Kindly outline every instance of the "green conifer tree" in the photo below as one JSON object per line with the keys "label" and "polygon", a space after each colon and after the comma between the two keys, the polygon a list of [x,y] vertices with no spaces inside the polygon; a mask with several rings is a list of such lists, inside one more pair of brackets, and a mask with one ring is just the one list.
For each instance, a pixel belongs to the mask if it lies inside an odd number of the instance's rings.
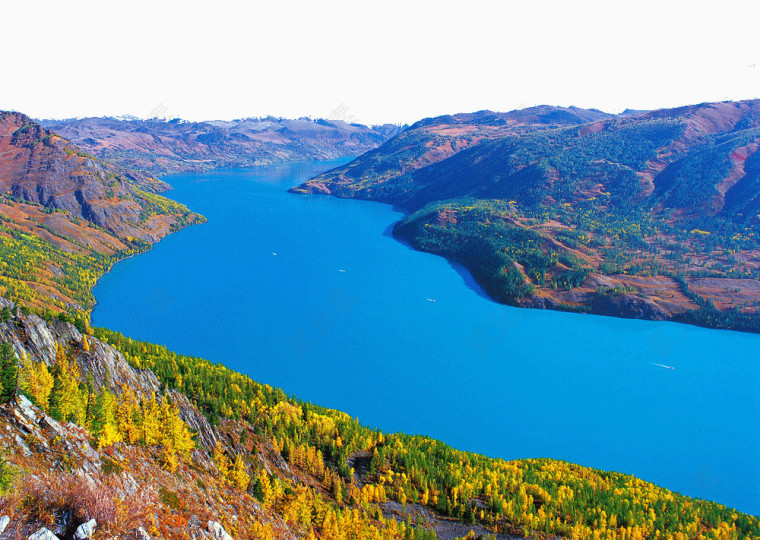
{"label": "green conifer tree", "polygon": [[17,383],[17,360],[14,351],[9,343],[3,342],[0,346],[0,402],[7,403],[15,396]]}

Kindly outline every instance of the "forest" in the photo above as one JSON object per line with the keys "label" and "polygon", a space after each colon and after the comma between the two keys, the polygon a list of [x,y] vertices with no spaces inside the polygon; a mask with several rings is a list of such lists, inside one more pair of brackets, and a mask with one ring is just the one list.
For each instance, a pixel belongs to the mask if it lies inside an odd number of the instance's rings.
{"label": "forest", "polygon": [[[760,243],[758,186],[760,181],[760,130],[754,102],[703,104],[676,109],[600,118],[589,116],[592,111],[533,108],[507,113],[481,113],[436,118],[420,122],[371,152],[346,165],[327,172],[293,190],[388,202],[409,212],[393,231],[415,248],[451,258],[466,266],[491,297],[503,303],[590,312],[603,304],[606,316],[626,302],[645,307],[643,313],[704,326],[756,332],[760,325],[754,297],[745,303],[734,302],[729,295],[715,293],[713,307],[650,302],[650,296],[669,296],[667,289],[645,291],[624,284],[631,275],[654,279],[659,275],[679,276],[694,287],[695,279],[760,280]],[[592,293],[602,281],[624,300],[600,304]],[[583,287],[583,293],[568,292]]]}
{"label": "forest", "polygon": [[[214,423],[230,420],[247,422],[259,436],[267,438],[290,464],[321,478],[337,503],[361,506],[386,500],[425,506],[445,515],[484,525],[491,530],[542,537],[556,535],[572,538],[642,539],[647,538],[747,538],[760,536],[760,520],[714,503],[685,497],[624,474],[604,472],[559,461],[542,459],[506,461],[460,451],[427,437],[385,433],[365,427],[346,414],[301,401],[216,363],[171,352],[162,346],[136,341],[105,329],[95,329],[95,336],[119,349],[134,367],[152,370],[166,386],[192,396],[196,406]],[[348,466],[348,458],[361,452],[371,455],[370,471],[361,478]],[[253,490],[268,489],[254,483]]]}

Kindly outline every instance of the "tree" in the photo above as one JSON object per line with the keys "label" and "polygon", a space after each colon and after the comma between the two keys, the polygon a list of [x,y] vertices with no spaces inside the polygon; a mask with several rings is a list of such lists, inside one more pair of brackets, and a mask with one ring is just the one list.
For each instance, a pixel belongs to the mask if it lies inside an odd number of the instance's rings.
{"label": "tree", "polygon": [[160,408],[155,399],[153,395],[142,405],[142,420],[143,442],[144,446],[152,446],[161,443],[161,435]]}
{"label": "tree", "polygon": [[262,467],[257,476],[257,484],[254,493],[264,505],[268,505],[273,496],[273,490],[271,485],[269,476]]}
{"label": "tree", "polygon": [[26,354],[22,352],[21,367],[19,375],[19,387],[22,392],[30,397],[34,403],[48,413],[50,408],[49,401],[50,396],[54,383],[54,378],[44,362],[32,362]]}
{"label": "tree", "polygon": [[225,480],[227,479],[230,473],[230,461],[223,448],[220,442],[218,440],[213,452],[213,460],[219,472],[220,479]]}
{"label": "tree", "polygon": [[98,438],[98,447],[102,448],[123,440],[117,426],[116,414],[117,404],[116,396],[107,390],[103,390],[95,399],[94,411],[92,425],[93,434]]}
{"label": "tree", "polygon": [[17,359],[11,345],[4,341],[0,346],[0,402],[5,403],[10,402],[15,395],[17,390],[18,377],[17,366]]}
{"label": "tree", "polygon": [[165,394],[159,407],[161,431],[162,436],[161,443],[174,454],[178,454],[184,459],[188,459],[195,445],[191,434],[184,423],[179,416],[179,410],[176,404],[170,402]]}
{"label": "tree", "polygon": [[86,412],[85,401],[79,386],[80,371],[76,363],[72,363],[59,345],[57,363],[54,369],[54,383],[51,395],[51,414],[57,419],[63,421],[71,421],[79,425],[84,425]]}
{"label": "tree", "polygon": [[142,435],[140,423],[140,407],[134,389],[127,387],[121,395],[117,406],[116,415],[116,422],[122,439],[129,444],[135,444],[139,442]]}
{"label": "tree", "polygon": [[232,482],[234,486],[243,491],[247,489],[250,483],[250,477],[246,471],[245,465],[239,453],[236,457],[231,473]]}

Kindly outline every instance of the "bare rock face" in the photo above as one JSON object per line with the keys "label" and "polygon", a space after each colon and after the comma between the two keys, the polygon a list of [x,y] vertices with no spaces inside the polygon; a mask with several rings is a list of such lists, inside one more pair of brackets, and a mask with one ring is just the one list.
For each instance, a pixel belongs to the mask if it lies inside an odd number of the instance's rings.
{"label": "bare rock face", "polygon": [[622,317],[624,318],[654,320],[662,321],[671,319],[671,314],[650,300],[627,294],[619,294],[609,297],[596,297],[591,305],[593,313],[603,315]]}
{"label": "bare rock face", "polygon": [[71,459],[78,463],[82,471],[90,473],[99,471],[101,466],[100,454],[90,445],[87,432],[83,428],[70,424],[63,424],[55,420],[33,404],[24,395],[19,395],[15,403],[11,403],[9,407],[0,411],[0,416],[6,425],[6,432],[0,432],[0,440],[8,446],[17,446],[26,456],[35,453],[64,453]]}

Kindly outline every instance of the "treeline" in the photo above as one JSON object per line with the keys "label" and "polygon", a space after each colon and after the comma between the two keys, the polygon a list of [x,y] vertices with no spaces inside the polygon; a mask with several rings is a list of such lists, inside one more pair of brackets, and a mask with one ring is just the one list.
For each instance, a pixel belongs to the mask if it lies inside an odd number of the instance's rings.
{"label": "treeline", "polygon": [[[245,420],[295,467],[316,477],[337,501],[362,506],[390,498],[402,504],[418,503],[449,516],[480,523],[494,531],[540,536],[557,535],[570,538],[649,539],[732,539],[760,537],[760,520],[717,504],[681,496],[627,475],[608,473],[553,460],[521,460],[508,462],[458,450],[425,437],[398,434],[388,435],[364,427],[344,413],[301,402],[218,364],[173,353],[165,348],[127,338],[115,332],[98,329],[96,335],[122,351],[133,366],[152,369],[163,383],[196,398],[199,407],[210,416]],[[358,452],[371,453],[371,470],[359,489],[353,470],[347,468],[346,459]],[[277,478],[267,478],[257,489],[277,489]]]}

